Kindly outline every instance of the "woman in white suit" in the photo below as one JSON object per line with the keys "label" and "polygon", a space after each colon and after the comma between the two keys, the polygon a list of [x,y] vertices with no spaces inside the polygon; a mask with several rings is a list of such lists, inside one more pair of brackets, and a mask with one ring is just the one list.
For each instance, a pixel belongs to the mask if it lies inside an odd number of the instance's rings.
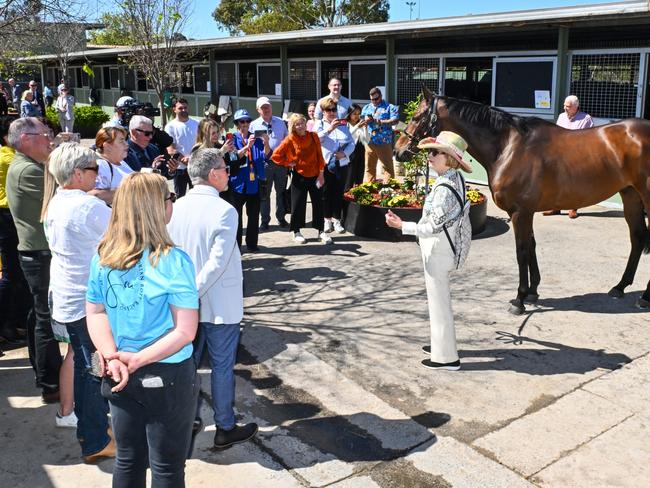
{"label": "woman in white suit", "polygon": [[60,91],[59,95],[56,101],[55,106],[62,132],[73,132],[74,120],[74,105],[75,101],[73,96],[69,95],[69,89],[64,87]]}
{"label": "woman in white suit", "polygon": [[207,345],[212,371],[211,380],[212,398],[216,428],[214,443],[215,449],[225,449],[234,444],[248,440],[256,434],[258,426],[254,423],[237,426],[233,409],[235,387],[234,368],[240,333],[240,322],[243,317],[243,277],[239,247],[237,243],[238,214],[234,207],[220,197],[219,193],[227,189],[229,178],[229,169],[218,149],[199,149],[191,157],[188,167],[188,174],[194,186],[185,196],[177,201],[168,229],[172,240],[190,256],[195,266],[197,286],[200,299],[200,325],[195,347],[195,360],[198,366],[204,347]]}

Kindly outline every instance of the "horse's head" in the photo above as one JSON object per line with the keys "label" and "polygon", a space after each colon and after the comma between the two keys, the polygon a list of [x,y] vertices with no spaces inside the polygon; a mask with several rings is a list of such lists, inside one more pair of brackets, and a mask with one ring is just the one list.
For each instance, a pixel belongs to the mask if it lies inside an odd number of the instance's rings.
{"label": "horse's head", "polygon": [[438,97],[423,84],[421,100],[407,127],[396,143],[394,151],[397,161],[408,161],[421,150],[416,147],[420,141],[426,137],[431,136],[436,136],[440,131],[438,120],[437,109]]}

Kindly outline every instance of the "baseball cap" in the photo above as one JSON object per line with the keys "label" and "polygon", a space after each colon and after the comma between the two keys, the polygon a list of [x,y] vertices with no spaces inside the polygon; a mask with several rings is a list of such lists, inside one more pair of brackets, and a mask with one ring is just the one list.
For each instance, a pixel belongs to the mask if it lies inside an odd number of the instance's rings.
{"label": "baseball cap", "polygon": [[270,105],[271,103],[269,98],[264,96],[259,98],[258,97],[256,104],[256,108],[258,109],[265,105]]}
{"label": "baseball cap", "polygon": [[136,103],[136,100],[132,97],[128,96],[124,96],[122,97],[121,97],[116,101],[115,106],[117,108],[122,108],[126,105]]}
{"label": "baseball cap", "polygon": [[235,122],[243,120],[252,120],[252,119],[249,113],[246,109],[240,109],[235,112],[233,119]]}

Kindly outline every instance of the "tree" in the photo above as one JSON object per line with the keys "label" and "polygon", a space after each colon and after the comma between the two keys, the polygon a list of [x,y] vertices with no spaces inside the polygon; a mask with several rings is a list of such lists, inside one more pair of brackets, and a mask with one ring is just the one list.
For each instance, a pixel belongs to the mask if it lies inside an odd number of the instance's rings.
{"label": "tree", "polygon": [[231,35],[260,33],[362,24],[388,21],[389,0],[221,0],[220,5],[213,11],[213,16],[218,24],[228,30]]}
{"label": "tree", "polygon": [[[165,89],[170,85],[173,78],[179,70],[179,63],[183,58],[192,54],[188,48],[183,46],[184,38],[181,33],[189,16],[188,3],[184,0],[123,0],[118,5],[118,14],[124,21],[124,28],[130,40],[128,55],[122,60],[132,68],[143,73],[146,77],[149,85],[154,89],[159,100],[160,107],[163,107]],[[161,109],[162,125],[166,123],[166,112]]]}
{"label": "tree", "polygon": [[131,44],[131,40],[128,31],[125,27],[125,20],[124,15],[108,13],[103,13],[97,22],[106,26],[102,29],[93,31],[89,33],[89,43],[97,45],[115,45],[122,46]]}

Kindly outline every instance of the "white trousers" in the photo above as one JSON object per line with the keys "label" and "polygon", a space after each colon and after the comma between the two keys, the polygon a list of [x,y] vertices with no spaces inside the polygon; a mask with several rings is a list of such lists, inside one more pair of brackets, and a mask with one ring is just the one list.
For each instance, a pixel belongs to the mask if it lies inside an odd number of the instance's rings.
{"label": "white trousers", "polygon": [[[459,359],[456,344],[456,339],[449,283],[449,273],[454,267],[454,256],[445,234],[442,232],[436,236],[428,238],[420,238],[420,245],[423,262],[431,331],[431,361],[441,363],[450,363]],[[449,230],[451,236],[455,235],[453,226]]]}
{"label": "white trousers", "polygon": [[75,119],[67,120],[65,118],[65,114],[59,113],[58,112],[58,117],[62,132],[73,132],[74,120]]}

